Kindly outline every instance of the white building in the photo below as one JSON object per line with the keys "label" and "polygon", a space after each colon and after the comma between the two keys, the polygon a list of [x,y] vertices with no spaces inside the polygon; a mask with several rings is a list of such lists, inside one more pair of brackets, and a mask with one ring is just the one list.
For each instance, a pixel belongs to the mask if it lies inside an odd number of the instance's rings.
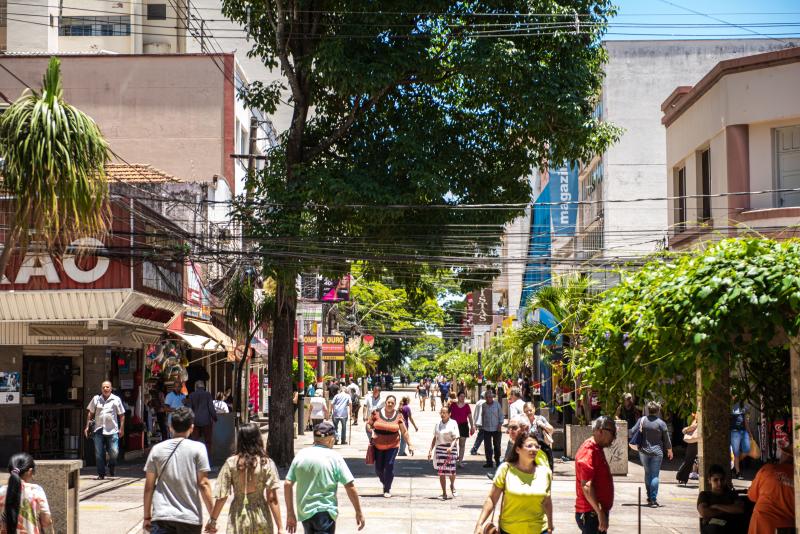
{"label": "white building", "polygon": [[[662,116],[661,105],[677,86],[696,84],[712,67],[723,60],[790,47],[793,43],[763,39],[736,39],[732,40],[612,41],[604,43],[609,55],[598,113],[601,118],[624,129],[620,140],[603,154],[582,165],[579,178],[580,200],[592,202],[581,206],[571,254],[574,266],[568,267],[585,272],[595,272],[600,279],[605,266],[614,264],[620,259],[630,259],[651,253],[663,247],[667,236],[669,205],[667,201],[668,185],[665,129],[661,123]],[[642,202],[635,199],[655,199]]]}

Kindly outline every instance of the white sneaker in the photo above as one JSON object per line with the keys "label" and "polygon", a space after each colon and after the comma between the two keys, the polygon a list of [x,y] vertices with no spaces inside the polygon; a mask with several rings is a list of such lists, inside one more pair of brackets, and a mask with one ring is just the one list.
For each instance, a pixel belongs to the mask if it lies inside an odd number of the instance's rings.
{"label": "white sneaker", "polygon": [[392,497],[391,493],[387,492],[386,491],[383,495],[384,498],[390,498]]}
{"label": "white sneaker", "polygon": [[452,497],[457,497],[458,495],[457,491],[453,488],[451,488]]}

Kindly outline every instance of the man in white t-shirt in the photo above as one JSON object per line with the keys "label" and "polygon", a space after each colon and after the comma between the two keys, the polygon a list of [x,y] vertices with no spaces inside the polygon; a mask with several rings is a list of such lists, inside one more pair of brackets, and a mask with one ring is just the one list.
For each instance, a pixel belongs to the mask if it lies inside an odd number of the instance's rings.
{"label": "man in white t-shirt", "polygon": [[[385,404],[385,400],[380,396],[381,388],[377,385],[373,387],[372,394],[365,397],[364,402],[364,411],[363,420],[365,423],[373,411],[382,409]],[[371,440],[371,432],[365,428],[368,440]]]}
{"label": "man in white t-shirt", "polygon": [[328,403],[324,398],[322,389],[317,389],[315,392],[315,396],[310,401],[310,416],[312,427],[318,424],[329,417]]}
{"label": "man in white t-shirt", "polygon": [[93,423],[95,427],[91,433],[94,444],[97,473],[96,479],[101,480],[106,477],[106,454],[108,458],[108,475],[114,477],[119,448],[119,438],[124,436],[125,409],[120,398],[112,393],[112,383],[104,380],[101,387],[101,394],[94,396],[87,407],[87,421],[84,433],[88,439],[90,435],[90,428]]}
{"label": "man in white t-shirt", "polygon": [[[334,396],[331,402],[332,406],[332,418],[334,426],[336,429],[336,444],[341,444],[347,442],[347,427],[352,401],[350,389],[343,387]],[[336,387],[335,385],[332,390]]]}
{"label": "man in white t-shirt", "polygon": [[[151,534],[200,534],[203,528],[202,519],[202,505],[204,504],[210,516],[213,508],[212,491],[208,475],[210,467],[205,445],[201,442],[188,439],[193,430],[194,417],[191,408],[182,407],[175,410],[171,422],[173,438],[153,446],[145,465],[146,480],[145,478],[143,529]],[[208,533],[216,531],[216,523],[210,519],[206,527]]]}
{"label": "man in white t-shirt", "polygon": [[512,387],[509,393],[509,410],[508,417],[509,421],[515,417],[515,416],[524,415],[524,402],[521,398],[521,390],[517,387]]}

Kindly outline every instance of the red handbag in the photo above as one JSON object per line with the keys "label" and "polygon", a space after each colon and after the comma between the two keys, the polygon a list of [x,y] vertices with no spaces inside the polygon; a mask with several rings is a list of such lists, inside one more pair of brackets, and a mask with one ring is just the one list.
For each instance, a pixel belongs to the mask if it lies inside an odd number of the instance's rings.
{"label": "red handbag", "polygon": [[371,442],[367,449],[366,453],[365,462],[368,465],[373,465],[375,462],[375,448],[374,446]]}

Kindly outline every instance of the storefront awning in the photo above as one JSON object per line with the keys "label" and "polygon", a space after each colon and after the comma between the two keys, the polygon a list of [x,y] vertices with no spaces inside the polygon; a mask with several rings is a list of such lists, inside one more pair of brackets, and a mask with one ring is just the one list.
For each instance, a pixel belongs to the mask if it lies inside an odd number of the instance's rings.
{"label": "storefront awning", "polygon": [[188,319],[185,322],[188,327],[190,325],[198,329],[209,337],[215,340],[227,350],[231,352],[235,350],[236,341],[223,332],[217,327],[210,323]]}
{"label": "storefront awning", "polygon": [[227,352],[226,348],[216,341],[207,337],[198,335],[183,333],[185,332],[169,332],[177,336],[190,345],[193,350],[218,351],[223,352]]}
{"label": "storefront awning", "polygon": [[182,304],[128,289],[88,290],[56,290],[0,291],[0,322],[48,322],[71,321],[112,321],[161,330],[183,310]]}

